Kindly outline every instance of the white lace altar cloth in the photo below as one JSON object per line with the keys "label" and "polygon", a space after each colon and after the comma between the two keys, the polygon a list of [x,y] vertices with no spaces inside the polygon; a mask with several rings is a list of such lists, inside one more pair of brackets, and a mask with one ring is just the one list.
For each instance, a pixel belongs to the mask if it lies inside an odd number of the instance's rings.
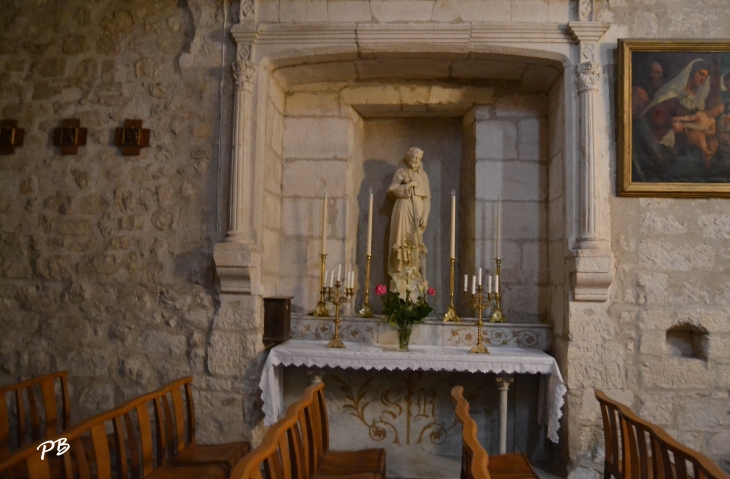
{"label": "white lace altar cloth", "polygon": [[262,391],[263,410],[267,427],[274,424],[283,413],[283,366],[294,366],[388,370],[464,371],[478,373],[527,374],[542,374],[547,376],[545,404],[548,423],[547,434],[551,441],[558,443],[558,430],[566,388],[555,358],[540,350],[508,347],[489,347],[490,354],[470,354],[468,348],[459,347],[410,345],[410,352],[402,352],[375,344],[345,342],[346,349],[326,349],[327,341],[299,340],[288,340],[272,349],[266,361],[259,386]]}

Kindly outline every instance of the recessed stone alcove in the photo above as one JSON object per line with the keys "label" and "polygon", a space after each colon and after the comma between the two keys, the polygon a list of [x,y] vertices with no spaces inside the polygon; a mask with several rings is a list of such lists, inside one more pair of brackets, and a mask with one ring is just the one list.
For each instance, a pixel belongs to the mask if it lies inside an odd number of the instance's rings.
{"label": "recessed stone alcove", "polygon": [[[318,294],[321,204],[325,186],[329,196],[328,241],[328,270],[339,264],[356,269],[359,289],[356,305],[361,303],[365,264],[365,246],[368,188],[373,187],[375,200],[372,284],[387,283],[385,243],[393,201],[384,194],[399,160],[410,145],[425,149],[424,167],[431,177],[432,211],[425,241],[429,251],[426,276],[440,293],[434,304],[436,314],[442,314],[448,303],[448,236],[451,189],[456,191],[458,199],[456,290],[461,291],[464,274],[474,274],[477,266],[494,273],[493,216],[500,192],[503,200],[503,274],[506,312],[513,322],[547,321],[550,314],[550,252],[556,255],[552,297],[562,302],[562,264],[564,255],[562,111],[562,69],[557,62],[493,55],[463,60],[395,58],[355,62],[332,62],[285,67],[274,71],[269,89],[271,98],[282,95],[283,111],[269,114],[281,114],[281,131],[273,127],[271,137],[281,134],[281,157],[273,146],[265,167],[269,172],[281,165],[281,198],[276,198],[275,183],[266,188],[269,210],[264,217],[271,239],[263,241],[264,294],[292,295],[294,311],[311,311]],[[278,239],[274,222],[277,199],[281,204],[281,227]],[[281,270],[272,267],[280,247]],[[459,305],[460,314],[473,317],[473,312]],[[345,79],[347,71],[357,72],[356,77]],[[463,76],[450,76],[449,71],[462,72]]]}

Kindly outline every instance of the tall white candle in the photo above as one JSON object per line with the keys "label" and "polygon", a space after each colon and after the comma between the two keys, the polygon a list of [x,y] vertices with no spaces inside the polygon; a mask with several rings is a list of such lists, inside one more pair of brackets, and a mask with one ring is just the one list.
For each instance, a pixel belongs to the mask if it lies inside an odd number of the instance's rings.
{"label": "tall white candle", "polygon": [[330,276],[329,287],[332,288],[334,284],[334,270],[332,270]]}
{"label": "tall white candle", "polygon": [[327,236],[327,193],[325,193],[324,197],[322,215],[322,233],[321,238],[322,236],[321,254],[326,256]]}
{"label": "tall white candle", "polygon": [[350,284],[350,288],[354,288],[354,284],[355,276],[354,271],[351,271],[351,277]]}
{"label": "tall white candle", "polygon": [[496,223],[496,257],[501,259],[501,198],[501,194],[498,198],[497,206]]}
{"label": "tall white candle", "polygon": [[476,276],[472,276],[472,287],[471,291],[472,295],[476,294]]}
{"label": "tall white candle", "polygon": [[481,286],[482,286],[482,268],[480,267],[478,271],[478,285]]}
{"label": "tall white candle", "polygon": [[372,230],[373,212],[373,191],[371,186],[369,189],[369,202],[368,219],[367,234],[366,251],[366,255],[371,255]]}
{"label": "tall white candle", "polygon": [[466,292],[468,291],[468,275],[466,274],[464,274],[463,291]]}
{"label": "tall white candle", "polygon": [[450,248],[450,258],[455,258],[455,235],[456,209],[456,205],[455,190],[452,189],[451,216],[451,225]]}
{"label": "tall white candle", "polygon": [[340,282],[341,280],[341,263],[338,264],[337,277],[337,281]]}
{"label": "tall white candle", "polygon": [[328,282],[328,278],[329,272],[327,271],[325,271],[324,280],[323,284],[326,286],[327,286]]}
{"label": "tall white candle", "polygon": [[492,293],[492,274],[488,275],[488,293]]}

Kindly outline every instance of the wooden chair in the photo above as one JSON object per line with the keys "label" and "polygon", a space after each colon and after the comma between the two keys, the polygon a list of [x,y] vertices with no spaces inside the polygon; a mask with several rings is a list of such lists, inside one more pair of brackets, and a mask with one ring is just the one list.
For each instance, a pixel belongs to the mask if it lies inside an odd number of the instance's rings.
{"label": "wooden chair", "polygon": [[290,406],[284,418],[269,428],[260,446],[244,457],[234,468],[231,474],[231,479],[370,479],[379,479],[379,473],[370,472],[323,476],[316,474],[316,468],[322,436],[318,433],[320,418],[315,416],[314,395],[322,388],[321,384],[306,389],[302,398]]}
{"label": "wooden chair", "polygon": [[202,445],[195,442],[196,425],[192,387],[192,377],[186,377],[173,382],[161,388],[159,396],[155,403],[155,412],[159,429],[163,430],[167,440],[165,445],[167,455],[170,459],[170,464],[176,466],[215,465],[223,467],[228,475],[236,463],[246,454],[250,452],[251,446],[249,442],[232,442],[220,444]]}
{"label": "wooden chair", "polygon": [[349,451],[329,450],[329,426],[324,393],[324,383],[320,382],[312,385],[305,389],[303,399],[311,399],[311,403],[307,401],[307,405],[303,406],[310,442],[311,440],[313,454],[311,466],[313,476],[336,476],[366,474],[373,474],[379,479],[386,479],[386,453],[384,448]]}
{"label": "wooden chair", "polygon": [[159,411],[161,394],[159,390],[135,399],[113,410],[94,417],[50,439],[55,441],[65,437],[71,448],[61,456],[62,466],[60,473],[53,471],[49,461],[41,459],[41,453],[36,448],[38,444],[33,444],[0,462],[0,477],[8,474],[12,477],[27,477],[34,479],[78,478],[83,479],[133,478],[166,479],[226,479],[225,467],[213,465],[178,467],[168,466],[165,427],[160,427],[159,415],[154,413],[157,429],[153,423],[151,411]]}
{"label": "wooden chair", "polygon": [[[70,427],[70,408],[67,382],[68,370],[50,374],[0,388],[0,460],[9,456],[15,451],[30,443],[38,441],[44,438],[55,436]],[[42,396],[42,409],[38,402]],[[16,432],[11,434],[11,425]],[[56,393],[57,385],[60,397]],[[8,404],[7,398],[12,398]],[[30,428],[27,426],[30,419]]]}
{"label": "wooden chair", "polygon": [[512,453],[497,455],[490,457],[477,440],[477,424],[470,416],[468,402],[463,398],[463,386],[456,386],[451,390],[452,397],[456,403],[455,410],[457,418],[462,425],[462,441],[463,447],[462,456],[461,479],[539,479],[524,453]]}
{"label": "wooden chair", "polygon": [[595,395],[600,404],[603,420],[606,445],[606,456],[604,478],[633,479],[730,479],[730,475],[726,474],[711,460],[698,452],[684,446],[672,438],[663,428],[642,419],[627,406],[611,399],[602,391],[596,390]]}

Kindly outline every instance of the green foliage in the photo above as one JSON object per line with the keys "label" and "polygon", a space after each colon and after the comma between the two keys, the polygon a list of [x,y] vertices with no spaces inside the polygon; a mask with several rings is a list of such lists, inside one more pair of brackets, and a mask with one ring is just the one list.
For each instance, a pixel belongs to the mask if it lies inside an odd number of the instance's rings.
{"label": "green foliage", "polygon": [[419,295],[415,302],[409,300],[407,301],[400,298],[400,293],[396,291],[389,291],[384,295],[382,295],[383,308],[382,309],[383,313],[388,315],[388,323],[397,328],[400,326],[423,323],[424,319],[434,310],[427,302],[424,296]]}

